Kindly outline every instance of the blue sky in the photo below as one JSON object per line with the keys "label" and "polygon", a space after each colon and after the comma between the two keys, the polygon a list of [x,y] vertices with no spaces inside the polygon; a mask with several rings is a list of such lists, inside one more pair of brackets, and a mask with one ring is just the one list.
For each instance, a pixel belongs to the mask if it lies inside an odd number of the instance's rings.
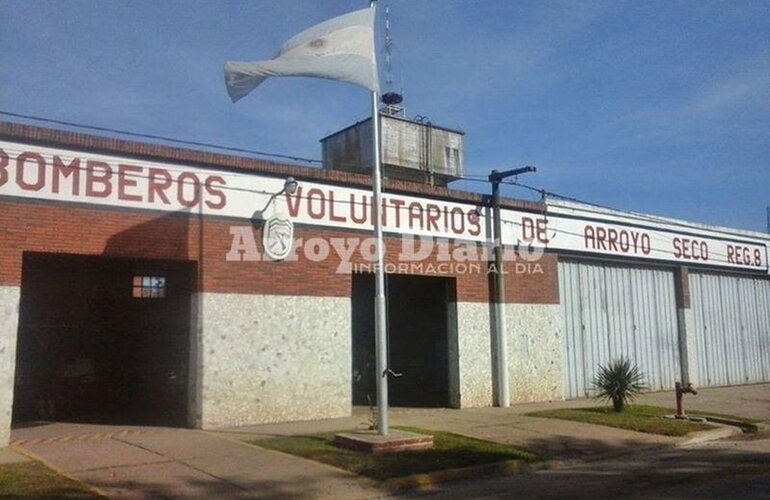
{"label": "blue sky", "polygon": [[[595,203],[700,222],[764,231],[770,188],[770,4],[766,1],[632,1],[380,0],[380,15],[390,6],[394,54],[394,88],[404,89],[407,114],[428,116],[433,123],[465,130],[467,172],[476,175],[524,165],[537,165],[539,171],[519,180]],[[271,57],[283,41],[312,24],[368,5],[360,0],[211,1],[207,0],[57,1],[3,0],[0,4],[0,109],[99,126],[320,159],[318,139],[369,115],[367,92],[349,84],[301,78],[272,79],[235,105],[230,102],[223,84],[222,65],[225,60],[257,60]],[[526,190],[505,187],[507,196],[532,198]],[[486,185],[467,183],[458,187],[485,191]]]}

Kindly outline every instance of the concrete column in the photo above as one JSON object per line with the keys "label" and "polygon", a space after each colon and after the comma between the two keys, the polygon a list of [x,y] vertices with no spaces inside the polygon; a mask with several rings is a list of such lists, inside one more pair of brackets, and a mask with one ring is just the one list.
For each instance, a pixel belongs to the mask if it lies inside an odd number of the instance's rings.
{"label": "concrete column", "polygon": [[5,287],[0,287],[0,449],[9,444],[13,405],[16,353],[19,313],[20,287]]}
{"label": "concrete column", "polygon": [[190,342],[189,340],[190,351],[188,365],[188,426],[195,428],[201,428],[203,424],[202,417],[202,395],[204,367],[203,366],[203,346],[202,348],[203,336],[202,331],[203,319],[202,314],[203,310],[202,306],[203,292],[195,292],[191,294],[190,323]]}
{"label": "concrete column", "polygon": [[697,387],[698,383],[697,350],[694,325],[694,317],[690,306],[689,271],[687,267],[680,267],[675,270],[675,286],[677,313],[679,353],[680,357],[681,380],[684,385],[691,383]]}

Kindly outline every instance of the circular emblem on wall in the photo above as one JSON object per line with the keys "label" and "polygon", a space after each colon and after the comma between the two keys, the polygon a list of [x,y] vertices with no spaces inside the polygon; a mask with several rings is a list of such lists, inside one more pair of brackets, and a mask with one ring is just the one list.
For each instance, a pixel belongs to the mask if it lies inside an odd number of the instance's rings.
{"label": "circular emblem on wall", "polygon": [[286,217],[279,215],[274,215],[266,220],[263,231],[263,246],[266,255],[274,260],[283,260],[288,256],[292,249],[293,237],[293,223]]}

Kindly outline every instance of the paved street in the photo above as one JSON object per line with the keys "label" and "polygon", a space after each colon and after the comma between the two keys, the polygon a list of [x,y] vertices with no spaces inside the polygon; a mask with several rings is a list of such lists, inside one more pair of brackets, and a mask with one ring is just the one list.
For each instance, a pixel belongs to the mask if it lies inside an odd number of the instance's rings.
{"label": "paved street", "polygon": [[578,466],[539,471],[531,473],[443,484],[431,492],[413,493],[407,497],[464,499],[469,498],[529,498],[536,499],[581,498],[677,499],[686,498],[770,499],[770,434],[760,436],[715,442],[691,447],[639,452],[619,458],[585,463]]}

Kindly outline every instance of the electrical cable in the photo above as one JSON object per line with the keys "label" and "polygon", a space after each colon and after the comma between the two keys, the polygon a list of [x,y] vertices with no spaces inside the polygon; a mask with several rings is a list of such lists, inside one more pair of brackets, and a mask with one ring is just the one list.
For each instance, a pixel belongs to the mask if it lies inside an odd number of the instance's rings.
{"label": "electrical cable", "polygon": [[0,115],[10,116],[25,119],[67,126],[72,127],[124,135],[188,145],[218,149],[235,152],[251,154],[255,155],[308,163],[323,163],[319,160],[276,153],[267,152],[236,147],[226,146],[209,143],[179,139],[164,136],[134,132],[105,127],[85,125],[73,122],[16,113],[0,110]]}
{"label": "electrical cable", "polygon": [[[188,145],[211,148],[283,159],[308,163],[323,164],[321,160],[220,145],[196,141],[191,141],[150,134],[132,132],[111,128],[85,125],[72,122],[29,115],[0,110],[0,114],[14,117],[98,131],[107,132]],[[550,197],[601,209],[633,216],[637,220],[686,228],[701,231],[705,230],[730,234],[723,230],[704,228],[700,226],[639,213],[586,201],[570,196],[557,193],[515,181],[508,181],[502,180],[501,184],[519,187],[540,194],[542,202]],[[487,175],[480,174],[465,174],[454,179],[485,184],[490,182]],[[224,189],[270,195],[271,193],[265,191],[229,186],[217,186]],[[366,202],[360,202],[337,200],[332,200],[335,203],[370,205]],[[599,215],[613,215],[602,212],[593,211]],[[134,176],[138,178],[149,178],[149,176]],[[581,210],[590,211],[581,206]],[[238,174],[228,174],[233,177]],[[172,182],[179,182],[174,178]],[[408,207],[395,207],[405,209]],[[299,198],[311,199],[306,197]]]}

